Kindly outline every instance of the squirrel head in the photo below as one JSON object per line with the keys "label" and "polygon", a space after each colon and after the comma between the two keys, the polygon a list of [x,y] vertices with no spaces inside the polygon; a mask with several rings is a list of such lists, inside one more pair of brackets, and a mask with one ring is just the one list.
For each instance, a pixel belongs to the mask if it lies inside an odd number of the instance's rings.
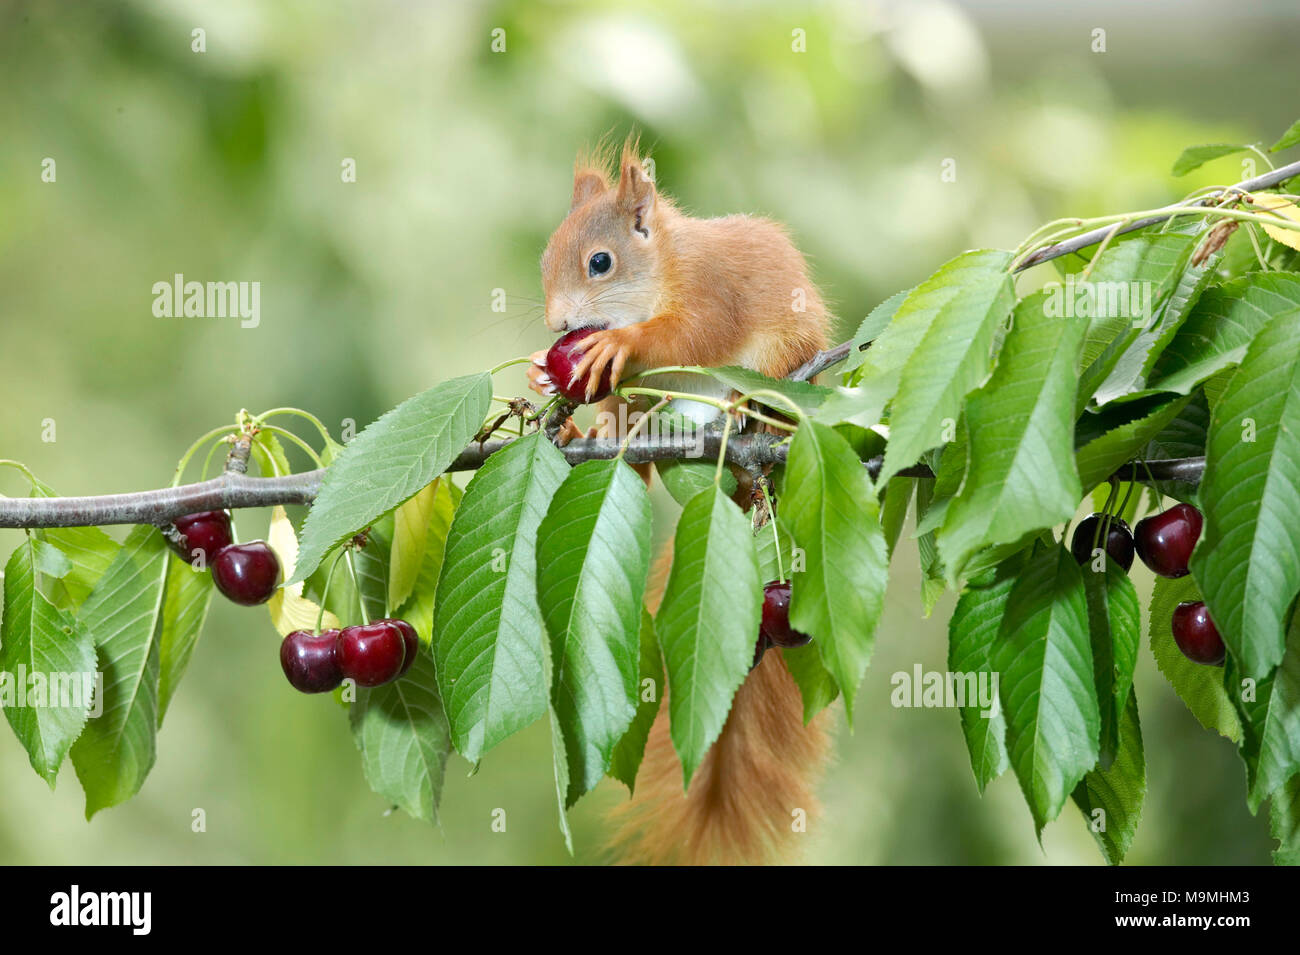
{"label": "squirrel head", "polygon": [[616,186],[598,159],[579,158],[575,168],[571,207],[565,219],[550,238],[541,261],[545,306],[545,322],[550,330],[560,333],[586,327],[624,327],[651,318],[659,295],[660,232],[667,204],[660,198],[638,154],[638,141],[630,137],[623,147]]}

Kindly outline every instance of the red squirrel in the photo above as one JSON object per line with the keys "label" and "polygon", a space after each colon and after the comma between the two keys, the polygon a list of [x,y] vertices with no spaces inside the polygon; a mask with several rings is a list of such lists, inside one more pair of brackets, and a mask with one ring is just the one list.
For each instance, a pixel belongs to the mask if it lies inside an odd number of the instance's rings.
{"label": "red squirrel", "polygon": [[[684,213],[658,191],[640,156],[635,137],[623,144],[615,182],[598,154],[578,157],[569,212],[549,240],[541,261],[547,327],[558,334],[591,327],[574,380],[587,376],[589,396],[608,367],[614,384],[631,373],[669,365],[740,365],[774,377],[784,377],[826,346],[830,317],[803,258],[782,225],[746,214],[700,220]],[[816,811],[812,790],[830,749],[823,715],[805,726],[800,694],[778,650],[769,651],[737,692],[726,724],[684,793],[681,768],[670,741],[667,702],[661,702],[631,799],[615,811],[613,844],[622,862],[696,864],[780,861],[797,846],[792,823],[799,809],[811,817]],[[669,547],[653,566],[645,600],[653,613],[658,607],[672,557]],[[552,393],[543,351],[532,356],[529,385],[544,395]],[[656,377],[646,384],[705,393],[697,376],[688,386]],[[608,398],[602,410],[610,410],[619,399]],[[569,422],[567,436],[578,433]]]}

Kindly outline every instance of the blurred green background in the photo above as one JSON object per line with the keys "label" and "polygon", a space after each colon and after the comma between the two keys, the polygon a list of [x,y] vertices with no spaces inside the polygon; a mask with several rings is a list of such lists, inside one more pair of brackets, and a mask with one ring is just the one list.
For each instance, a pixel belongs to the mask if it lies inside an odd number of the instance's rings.
{"label": "blurred green background", "polygon": [[[1229,157],[1182,181],[1167,174],[1182,146],[1203,141],[1272,141],[1300,112],[1294,96],[1300,20],[1292,2],[1234,4],[1230,30],[1217,3],[893,3],[549,2],[138,2],[2,3],[0,13],[0,457],[20,458],[63,494],[110,492],[164,485],[189,440],[246,408],[292,405],[361,425],[431,383],[546,346],[537,262],[546,237],[567,210],[573,153],[606,133],[641,128],[662,188],[698,215],[759,212],[788,222],[848,334],[871,307],[967,247],[1013,246],[1041,222],[1063,215],[1099,215],[1171,201],[1199,184],[1236,181],[1256,171]],[[0,863],[568,863],[556,825],[548,730],[541,723],[492,751],[475,778],[454,758],[442,804],[442,832],[393,813],[365,785],[343,712],[328,699],[302,698],[284,682],[266,614],[218,601],[159,741],[158,764],[138,798],[87,823],[70,764],[50,794],[7,729],[0,730]],[[1101,858],[1072,804],[1037,844],[1029,814],[1009,773],[978,796],[954,712],[890,707],[891,673],[944,667],[950,597],[921,622],[915,545],[905,541],[894,558],[890,600],[852,735],[838,722],[837,760],[823,789],[827,813],[808,836],[807,861],[819,863],[1099,863]],[[1244,772],[1230,744],[1201,729],[1144,655],[1137,674],[1151,788],[1131,863],[1267,863],[1267,820],[1244,809]],[[234,319],[154,318],[151,287],[180,271],[189,279],[261,282],[261,326],[244,330]],[[622,792],[608,781],[574,811],[576,862],[601,862],[602,813]],[[241,513],[241,536],[262,536],[268,513]],[[26,493],[16,473],[2,473],[4,493]],[[194,808],[207,810],[207,833],[190,832]],[[505,374],[497,389],[522,394],[522,377]],[[491,311],[494,289],[507,290],[507,313]],[[355,159],[357,182],[341,182],[341,162]],[[496,808],[507,810],[507,832],[489,829]],[[191,51],[193,29],[205,30],[206,53]],[[57,181],[41,182],[45,158],[56,160]],[[505,52],[490,51],[493,29],[504,29]],[[793,30],[804,30],[807,52],[792,52]],[[1106,53],[1092,52],[1095,28],[1105,30]],[[955,159],[956,181],[941,180],[943,160]],[[55,420],[56,441],[42,441],[44,419]],[[0,556],[20,538],[0,531]]]}

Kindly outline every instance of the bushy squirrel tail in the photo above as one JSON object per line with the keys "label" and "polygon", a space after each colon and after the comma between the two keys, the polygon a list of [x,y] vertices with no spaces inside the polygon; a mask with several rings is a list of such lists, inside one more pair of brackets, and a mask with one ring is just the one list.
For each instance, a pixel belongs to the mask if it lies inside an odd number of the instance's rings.
{"label": "bushy squirrel tail", "polygon": [[[805,726],[801,695],[778,649],[770,649],[738,690],[725,726],[694,775],[688,791],[684,791],[682,769],[671,742],[666,694],[650,733],[632,798],[613,810],[614,833],[610,841],[620,862],[631,864],[753,864],[792,861],[807,836],[796,824],[801,817],[810,823],[821,815],[813,790],[824,771],[830,748],[826,710]],[[660,560],[651,583],[653,595],[666,573],[666,561]]]}

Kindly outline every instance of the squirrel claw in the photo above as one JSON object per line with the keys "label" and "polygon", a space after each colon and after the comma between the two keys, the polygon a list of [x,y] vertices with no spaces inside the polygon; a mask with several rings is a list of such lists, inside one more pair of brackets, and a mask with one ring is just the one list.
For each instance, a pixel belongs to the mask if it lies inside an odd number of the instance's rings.
{"label": "squirrel claw", "polygon": [[580,341],[577,346],[584,354],[574,370],[571,380],[576,381],[586,378],[585,396],[589,401],[597,389],[605,371],[609,369],[611,390],[617,387],[631,350],[622,329],[611,329],[596,332]]}

